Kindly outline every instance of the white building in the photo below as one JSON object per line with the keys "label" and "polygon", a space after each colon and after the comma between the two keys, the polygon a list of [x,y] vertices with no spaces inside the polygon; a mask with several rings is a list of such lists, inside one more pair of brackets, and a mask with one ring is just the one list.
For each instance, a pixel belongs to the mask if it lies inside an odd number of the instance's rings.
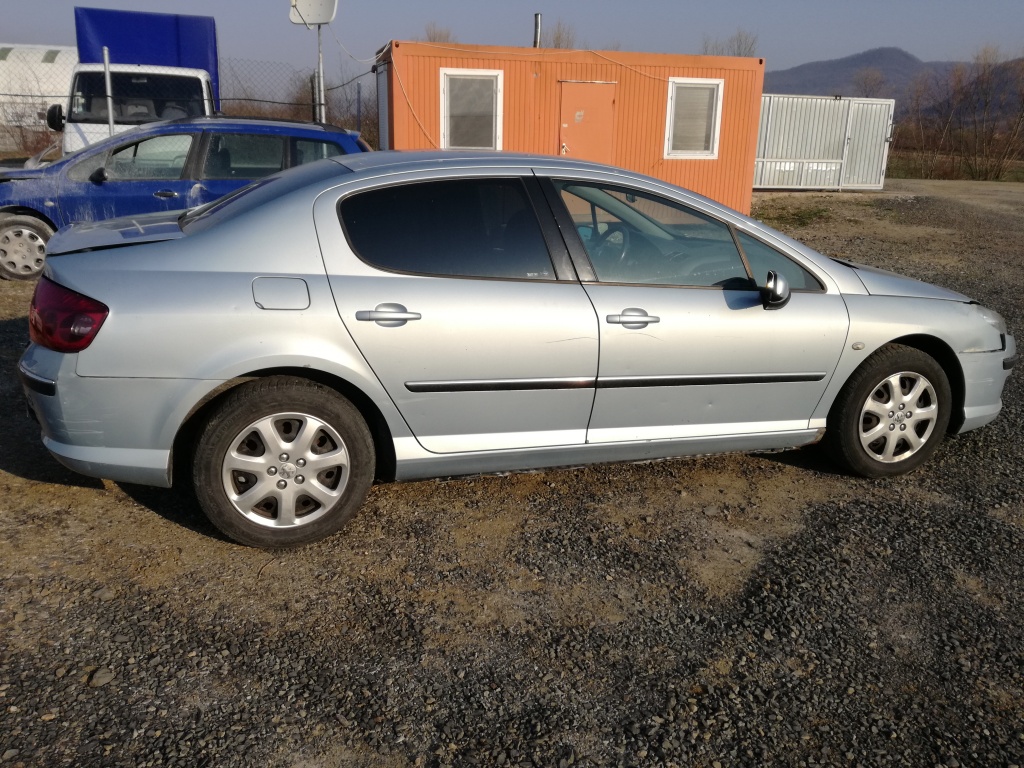
{"label": "white building", "polygon": [[77,49],[73,46],[24,45],[0,43],[0,150],[15,150],[23,140],[25,132],[42,132],[46,130],[45,121],[45,110],[53,103],[66,102],[70,86],[72,70],[78,62]]}

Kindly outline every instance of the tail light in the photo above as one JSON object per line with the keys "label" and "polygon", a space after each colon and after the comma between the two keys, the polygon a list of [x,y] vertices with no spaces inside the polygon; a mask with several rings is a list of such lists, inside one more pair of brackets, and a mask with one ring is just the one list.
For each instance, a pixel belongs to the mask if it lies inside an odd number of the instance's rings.
{"label": "tail light", "polygon": [[89,347],[109,313],[109,308],[100,302],[73,291],[44,277],[37,284],[29,312],[30,338],[32,342],[49,349],[60,352],[77,352]]}

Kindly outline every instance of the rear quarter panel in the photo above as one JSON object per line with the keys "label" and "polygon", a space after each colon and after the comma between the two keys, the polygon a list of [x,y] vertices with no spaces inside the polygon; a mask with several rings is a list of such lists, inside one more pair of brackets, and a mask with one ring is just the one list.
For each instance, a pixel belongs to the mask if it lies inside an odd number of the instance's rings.
{"label": "rear quarter panel", "polygon": [[[77,356],[76,373],[81,377],[190,380],[196,383],[170,413],[163,431],[172,435],[196,403],[227,380],[272,368],[314,369],[345,379],[367,394],[396,427],[403,425],[340,321],[327,279],[307,204],[282,201],[271,215],[265,210],[242,216],[209,230],[176,240],[53,257],[47,268],[52,279],[107,304],[111,311],[93,344]],[[253,282],[257,277],[279,277],[303,280],[310,294],[307,309],[284,310],[260,309],[253,296]]]}

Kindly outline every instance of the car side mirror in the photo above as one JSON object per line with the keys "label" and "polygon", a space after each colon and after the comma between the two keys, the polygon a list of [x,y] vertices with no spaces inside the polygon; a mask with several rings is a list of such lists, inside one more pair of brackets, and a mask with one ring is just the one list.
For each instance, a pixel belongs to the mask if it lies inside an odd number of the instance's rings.
{"label": "car side mirror", "polygon": [[105,168],[101,166],[92,172],[89,177],[89,181],[96,184],[101,184],[109,180],[109,176]]}
{"label": "car side mirror", "polygon": [[789,302],[791,295],[790,287],[786,279],[783,275],[769,270],[765,286],[761,290],[762,304],[765,310],[770,310],[781,309]]}
{"label": "car side mirror", "polygon": [[61,104],[53,104],[47,109],[46,116],[46,125],[52,130],[61,133],[64,129],[65,120]]}

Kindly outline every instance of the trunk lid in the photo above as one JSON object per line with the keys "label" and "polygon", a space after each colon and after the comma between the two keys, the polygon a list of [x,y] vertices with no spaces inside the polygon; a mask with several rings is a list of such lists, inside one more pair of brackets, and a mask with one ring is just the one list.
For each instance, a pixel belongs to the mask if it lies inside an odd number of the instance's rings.
{"label": "trunk lid", "polygon": [[177,222],[185,212],[179,210],[89,222],[76,223],[60,229],[47,243],[47,257],[70,253],[177,239],[185,235]]}

